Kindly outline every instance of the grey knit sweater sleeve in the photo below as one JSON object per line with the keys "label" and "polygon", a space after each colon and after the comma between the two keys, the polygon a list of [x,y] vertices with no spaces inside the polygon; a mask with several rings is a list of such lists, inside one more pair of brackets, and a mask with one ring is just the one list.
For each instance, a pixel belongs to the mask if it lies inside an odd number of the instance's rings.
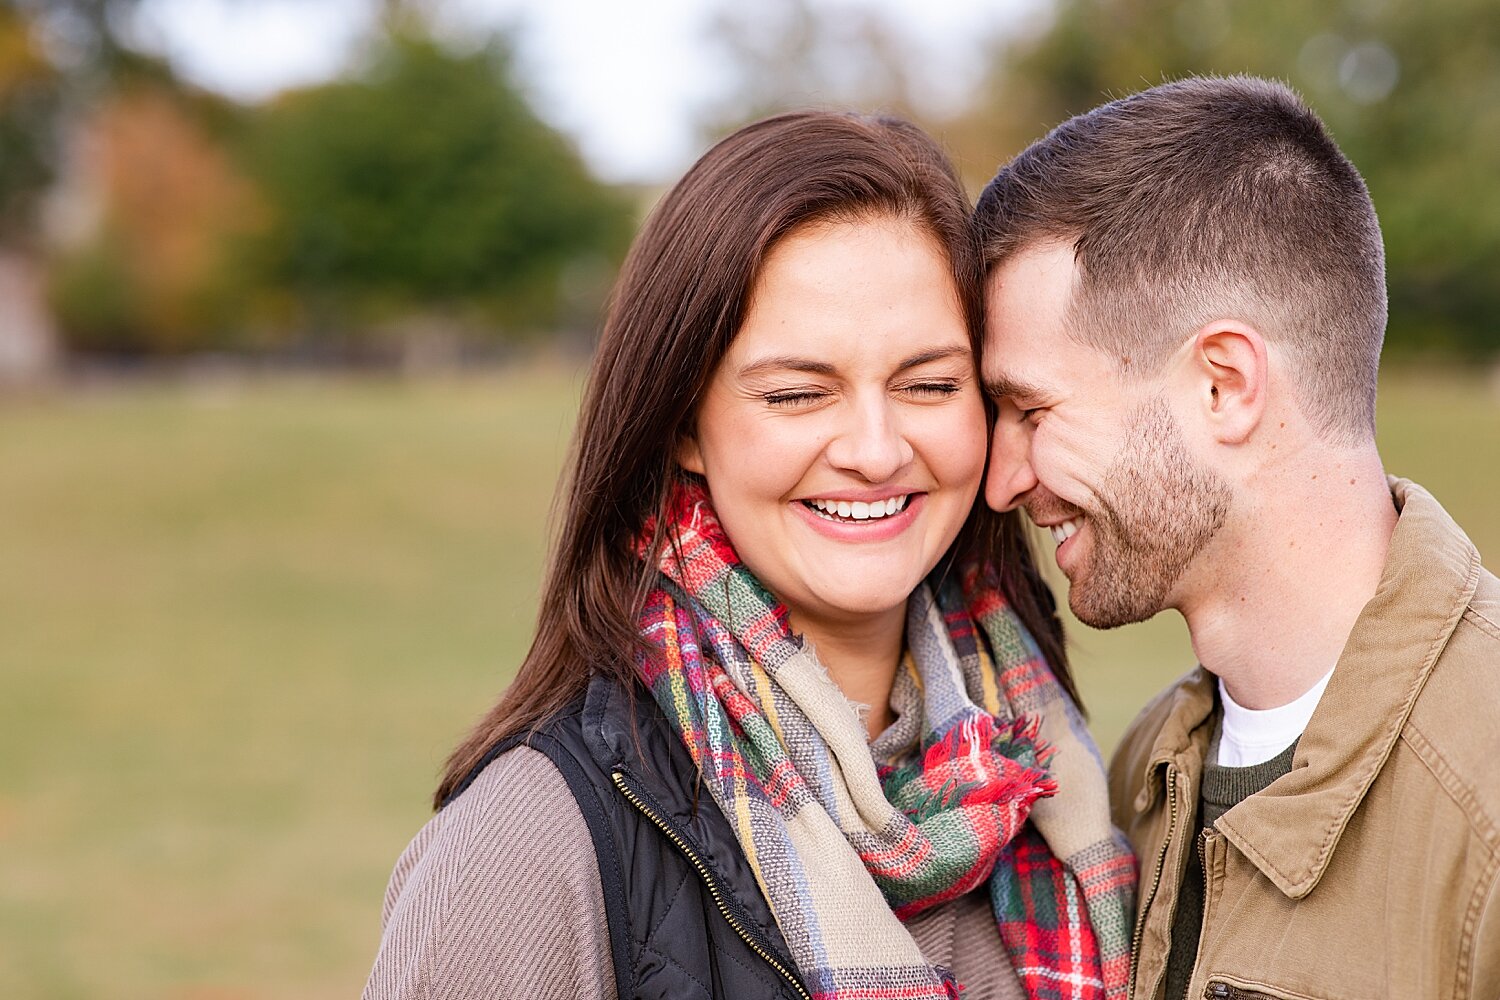
{"label": "grey knit sweater sleeve", "polygon": [[363,1000],[487,1000],[499,996],[524,996],[552,1000],[615,1000],[616,995],[599,872],[587,825],[560,772],[541,752],[518,746],[493,762],[464,794],[428,822],[398,860],[386,894],[381,943]]}

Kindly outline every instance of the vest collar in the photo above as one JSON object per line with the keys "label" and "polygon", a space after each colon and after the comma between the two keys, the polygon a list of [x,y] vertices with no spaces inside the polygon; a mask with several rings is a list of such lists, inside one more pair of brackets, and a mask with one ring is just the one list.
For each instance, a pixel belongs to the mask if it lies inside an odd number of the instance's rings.
{"label": "vest collar", "polygon": [[715,803],[683,741],[645,687],[638,684],[626,689],[610,678],[597,675],[591,679],[582,706],[582,731],[588,753],[605,774],[621,774],[630,788],[668,828],[661,831],[677,841],[676,847],[702,863],[723,895],[720,902],[729,907],[741,925],[757,936],[756,947],[774,956],[788,968],[795,968],[779,927],[732,827]]}

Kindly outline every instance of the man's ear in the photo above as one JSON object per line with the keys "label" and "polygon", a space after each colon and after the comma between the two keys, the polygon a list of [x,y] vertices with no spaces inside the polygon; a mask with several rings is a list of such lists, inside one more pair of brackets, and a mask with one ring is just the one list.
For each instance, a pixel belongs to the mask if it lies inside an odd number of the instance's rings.
{"label": "man's ear", "polygon": [[1216,320],[1200,328],[1194,335],[1190,356],[1191,376],[1206,425],[1217,440],[1226,444],[1241,444],[1247,441],[1262,419],[1267,404],[1268,360],[1266,344],[1258,330],[1236,320]]}
{"label": "man's ear", "polygon": [[685,471],[701,475],[706,475],[702,453],[695,433],[687,432],[679,439],[676,449],[675,456],[678,466]]}

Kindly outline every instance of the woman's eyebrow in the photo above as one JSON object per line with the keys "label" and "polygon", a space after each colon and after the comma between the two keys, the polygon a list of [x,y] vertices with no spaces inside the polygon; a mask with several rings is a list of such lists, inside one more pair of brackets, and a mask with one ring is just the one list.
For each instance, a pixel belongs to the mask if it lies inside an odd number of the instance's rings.
{"label": "woman's eyebrow", "polygon": [[836,367],[830,364],[796,356],[781,355],[763,358],[749,363],[740,368],[737,373],[740,378],[757,376],[776,371],[795,371],[828,376],[836,374]]}
{"label": "woman's eyebrow", "polygon": [[[830,376],[838,374],[836,366],[828,363],[791,355],[776,355],[755,360],[739,368],[737,374],[740,378],[752,377],[776,371],[795,371],[819,375]],[[970,354],[968,346],[952,346],[919,352],[903,360],[897,367],[897,371],[903,371],[932,362],[953,357],[966,357]]]}
{"label": "woman's eyebrow", "polygon": [[907,358],[898,366],[897,371],[903,371],[935,361],[958,357],[967,358],[970,354],[970,349],[966,346],[953,346],[944,348],[936,348],[918,353]]}

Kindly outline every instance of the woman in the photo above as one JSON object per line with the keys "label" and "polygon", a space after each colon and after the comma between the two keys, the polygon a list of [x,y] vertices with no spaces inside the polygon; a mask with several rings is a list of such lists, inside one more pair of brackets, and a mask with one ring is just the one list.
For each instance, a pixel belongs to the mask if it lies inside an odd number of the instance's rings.
{"label": "woman", "polygon": [[975,376],[980,334],[980,269],[963,190],[941,151],[914,125],[808,112],[751,124],[711,149],[655,209],[624,264],[582,408],[558,540],[541,604],[537,637],[511,688],[449,761],[434,817],[398,863],[385,908],[385,934],[366,997],[953,997],[996,997],[1124,995],[1133,862],[1108,823],[1101,767],[1072,701],[1058,627],[1016,521],[975,504],[986,452],[986,410]]}

